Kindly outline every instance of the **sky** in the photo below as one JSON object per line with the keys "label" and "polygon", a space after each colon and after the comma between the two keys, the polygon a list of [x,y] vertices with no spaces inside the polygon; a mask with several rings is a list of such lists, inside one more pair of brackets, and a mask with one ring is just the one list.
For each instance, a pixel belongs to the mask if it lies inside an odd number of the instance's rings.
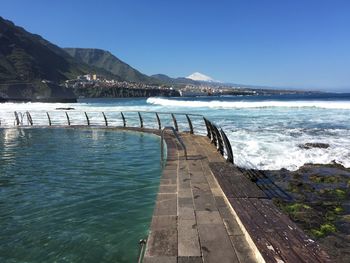
{"label": "sky", "polygon": [[0,0],[0,16],[10,20],[30,32],[38,34],[61,47],[74,47],[97,48],[108,50],[116,56],[147,75],[162,73],[174,77],[187,76],[194,72],[201,72],[223,82],[290,88],[311,89],[331,91],[350,91],[350,1],[346,0],[170,0],[103,0],[96,1],[87,0]]}

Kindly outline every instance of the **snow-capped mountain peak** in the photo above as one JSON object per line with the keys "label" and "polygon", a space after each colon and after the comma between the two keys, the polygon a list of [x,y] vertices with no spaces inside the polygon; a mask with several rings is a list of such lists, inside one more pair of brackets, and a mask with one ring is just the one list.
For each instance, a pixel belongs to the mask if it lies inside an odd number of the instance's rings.
{"label": "snow-capped mountain peak", "polygon": [[186,77],[187,79],[191,79],[197,81],[199,81],[214,82],[216,81],[212,78],[208,76],[198,72],[196,72]]}

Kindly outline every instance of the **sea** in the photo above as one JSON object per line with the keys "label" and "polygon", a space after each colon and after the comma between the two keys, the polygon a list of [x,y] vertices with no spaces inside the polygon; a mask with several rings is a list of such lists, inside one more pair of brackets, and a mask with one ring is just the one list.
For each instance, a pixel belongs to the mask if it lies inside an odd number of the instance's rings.
{"label": "sea", "polygon": [[[62,124],[66,122],[66,116],[63,111],[57,111],[56,108],[72,108],[69,112],[71,124],[85,124],[85,111],[90,117],[90,124],[103,125],[103,117],[100,112],[104,112],[109,120],[109,125],[122,125],[120,110],[124,112],[129,126],[139,126],[139,118],[135,112],[140,111],[142,115],[145,127],[158,128],[154,112],[172,113],[188,113],[201,115],[214,122],[224,130],[230,140],[236,164],[243,167],[270,170],[285,168],[291,170],[296,170],[305,163],[317,163],[326,164],[334,161],[350,168],[350,93],[314,93],[310,94],[275,95],[267,96],[238,96],[171,98],[162,97],[115,99],[81,99],[76,103],[67,104],[53,103],[6,103],[0,104],[0,120],[2,126],[14,126],[14,110],[24,116],[27,110],[31,113],[35,125],[47,125],[48,120],[45,112],[49,112],[53,124]],[[190,116],[193,120],[196,133],[206,135],[206,130],[202,118],[198,116]],[[300,146],[306,143],[321,143],[328,144],[329,148],[316,148],[306,149]],[[160,115],[162,126],[173,125],[170,115],[164,114]],[[178,120],[180,129],[189,129],[184,115],[176,115]]]}

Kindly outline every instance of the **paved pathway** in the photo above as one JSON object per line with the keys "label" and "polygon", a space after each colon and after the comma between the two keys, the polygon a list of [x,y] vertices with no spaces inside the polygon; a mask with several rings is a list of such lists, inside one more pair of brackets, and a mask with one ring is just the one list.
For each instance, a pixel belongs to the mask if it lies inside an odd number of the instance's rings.
{"label": "paved pathway", "polygon": [[236,219],[234,213],[212,173],[209,167],[209,162],[225,162],[224,158],[219,154],[206,137],[186,134],[181,134],[188,151],[188,160],[185,160],[182,149],[176,142],[174,138],[168,135],[166,139],[168,150],[168,160],[162,174],[158,195],[155,207],[144,259],[144,263],[157,262],[167,263],[180,262],[218,262],[222,263],[231,262],[256,262],[260,255],[252,244],[249,245],[244,233]]}

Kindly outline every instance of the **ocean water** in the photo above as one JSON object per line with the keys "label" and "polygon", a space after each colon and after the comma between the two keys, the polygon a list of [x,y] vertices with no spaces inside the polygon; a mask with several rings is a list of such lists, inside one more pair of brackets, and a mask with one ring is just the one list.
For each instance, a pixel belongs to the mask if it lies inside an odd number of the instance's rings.
{"label": "ocean water", "polygon": [[[13,111],[25,112],[30,111],[35,124],[47,125],[47,110],[53,120],[53,124],[63,124],[67,121],[64,112],[54,110],[60,107],[73,107],[75,111],[68,111],[72,124],[87,124],[83,112],[86,111],[92,124],[103,125],[103,116],[100,112],[104,111],[111,125],[122,125],[120,111],[124,111],[129,126],[139,126],[138,113],[128,111],[148,111],[190,113],[203,115],[223,128],[231,141],[236,164],[245,167],[253,167],[261,169],[276,169],[285,168],[291,170],[296,170],[305,163],[328,163],[336,161],[350,168],[350,94],[312,94],[308,95],[245,96],[231,97],[164,98],[132,99],[84,99],[75,104],[32,103],[15,104],[11,103],[0,104],[0,120],[3,126],[10,126],[14,124],[14,116]],[[142,112],[145,127],[156,128],[157,124],[154,113],[148,113]],[[301,149],[299,145],[311,142],[327,143],[331,146],[326,149]],[[205,134],[205,129],[201,116],[193,116],[193,120],[196,133]],[[181,130],[189,130],[184,116],[177,115],[179,125]],[[164,113],[161,117],[163,126],[172,125],[171,115]]]}
{"label": "ocean water", "polygon": [[96,129],[62,129],[58,128],[48,129],[37,128],[31,129],[0,129],[0,263],[29,262],[136,262],[138,256],[139,240],[147,236],[157,192],[161,172],[159,151],[160,141],[158,137],[147,134]]}

